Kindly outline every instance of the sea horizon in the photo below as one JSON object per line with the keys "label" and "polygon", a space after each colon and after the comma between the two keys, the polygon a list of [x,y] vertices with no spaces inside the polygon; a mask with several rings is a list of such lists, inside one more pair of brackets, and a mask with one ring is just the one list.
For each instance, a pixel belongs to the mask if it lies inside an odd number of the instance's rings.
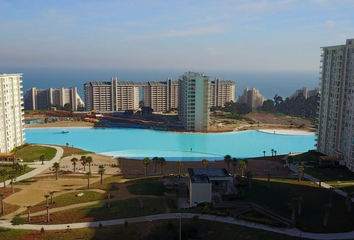
{"label": "sea horizon", "polygon": [[23,73],[23,91],[25,96],[27,89],[34,87],[38,89],[57,88],[62,87],[66,88],[71,87],[77,87],[80,96],[84,101],[83,86],[86,82],[95,81],[101,81],[108,82],[112,78],[116,78],[120,81],[147,82],[148,81],[164,81],[168,78],[172,78],[172,80],[177,81],[178,77],[189,71],[197,72],[201,72],[210,77],[211,81],[218,77],[221,80],[230,80],[236,83],[235,96],[235,102],[246,87],[259,89],[260,93],[267,99],[273,99],[275,94],[282,96],[284,99],[292,95],[296,89],[305,87],[312,89],[318,86],[318,71],[305,71],[281,70],[277,71],[263,70],[218,70],[212,69],[208,70],[188,69],[184,70],[176,69],[143,69],[83,68],[41,68],[35,67],[31,68],[11,67],[1,69],[1,73]]}

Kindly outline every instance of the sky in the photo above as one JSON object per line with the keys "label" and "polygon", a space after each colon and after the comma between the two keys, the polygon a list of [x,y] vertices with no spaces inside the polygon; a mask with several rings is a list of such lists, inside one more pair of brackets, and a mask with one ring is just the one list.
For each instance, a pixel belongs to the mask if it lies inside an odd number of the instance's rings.
{"label": "sky", "polygon": [[181,0],[177,1],[155,0],[102,0],[98,1],[88,0],[0,0],[0,68],[17,67],[106,68],[171,69],[196,69],[284,71],[318,71],[321,47],[344,44],[346,38],[354,38],[354,0]]}

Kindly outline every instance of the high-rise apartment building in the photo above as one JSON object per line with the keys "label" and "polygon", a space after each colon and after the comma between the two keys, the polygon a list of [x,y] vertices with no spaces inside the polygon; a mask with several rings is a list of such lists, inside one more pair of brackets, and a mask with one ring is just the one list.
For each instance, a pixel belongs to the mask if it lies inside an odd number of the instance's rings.
{"label": "high-rise apartment building", "polygon": [[211,106],[212,107],[220,106],[222,107],[224,106],[226,102],[235,101],[235,82],[233,82],[229,80],[220,80],[219,78],[215,78],[215,80],[211,82],[210,88]]}
{"label": "high-rise apartment building", "polygon": [[64,107],[65,104],[70,104],[73,111],[77,111],[79,107],[80,108],[84,106],[84,103],[79,95],[78,95],[76,87],[72,87],[68,88],[61,88],[55,89],[51,88],[47,89],[42,89],[32,88],[27,90],[26,94],[24,98],[25,110],[36,110],[47,109],[53,106],[59,106]]}
{"label": "high-rise apartment building", "polygon": [[148,83],[135,82],[131,82],[117,81],[117,78],[112,78],[110,82],[89,82],[84,84],[85,104],[85,108],[89,111],[93,110],[106,111],[114,111],[135,110],[139,108],[139,86],[144,86]]}
{"label": "high-rise apartment building", "polygon": [[317,120],[317,150],[325,154],[339,158],[342,164],[344,164],[352,171],[354,171],[354,39],[347,39],[344,45],[322,47],[320,81],[320,93],[319,108]]}
{"label": "high-rise apartment building", "polygon": [[243,94],[239,97],[238,102],[241,103],[246,103],[250,106],[254,108],[259,107],[257,106],[262,106],[264,101],[266,101],[266,100],[259,92],[259,90],[254,88],[250,89],[247,87],[243,92]]}
{"label": "high-rise apartment building", "polygon": [[24,123],[23,108],[22,104],[23,104],[22,80],[22,74],[0,74],[0,153],[7,153],[11,151],[14,147],[19,146],[23,144],[25,139],[24,136]]}
{"label": "high-rise apartment building", "polygon": [[179,77],[179,94],[178,115],[184,126],[187,131],[208,131],[209,129],[210,98],[210,77],[206,76],[203,73],[187,72],[183,75]]}
{"label": "high-rise apartment building", "polygon": [[178,105],[178,81],[174,81],[173,82],[171,78],[167,78],[166,82],[158,82],[156,81],[150,82],[145,86],[143,86],[143,97],[144,105],[152,108],[154,112],[164,112],[169,111],[172,109],[177,109]]}
{"label": "high-rise apartment building", "polygon": [[319,88],[312,89],[308,89],[305,87],[304,87],[300,89],[296,89],[295,93],[290,96],[290,98],[294,98],[298,96],[299,94],[303,94],[302,95],[305,99],[315,96],[319,93]]}

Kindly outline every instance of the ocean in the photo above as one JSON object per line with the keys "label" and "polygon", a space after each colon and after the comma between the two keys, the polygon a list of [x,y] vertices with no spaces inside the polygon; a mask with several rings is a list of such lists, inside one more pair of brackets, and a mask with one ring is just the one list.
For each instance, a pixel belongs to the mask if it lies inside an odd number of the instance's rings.
{"label": "ocean", "polygon": [[136,82],[140,81],[144,82],[149,81],[165,81],[167,77],[177,81],[179,76],[188,71],[203,72],[213,80],[218,77],[222,80],[230,80],[236,83],[235,97],[236,101],[246,87],[259,89],[260,93],[267,99],[272,99],[276,93],[284,98],[293,94],[296,89],[304,87],[312,89],[318,86],[318,81],[319,75],[318,71],[257,71],[229,70],[206,70],[190,69],[180,70],[174,69],[170,70],[152,69],[106,69],[84,68],[25,68],[18,67],[14,68],[1,68],[0,73],[23,73],[23,90],[25,95],[27,89],[34,87],[41,89],[64,87],[77,87],[80,96],[84,101],[83,88],[83,84],[92,81],[110,81],[111,77],[116,77],[120,81],[132,81]]}

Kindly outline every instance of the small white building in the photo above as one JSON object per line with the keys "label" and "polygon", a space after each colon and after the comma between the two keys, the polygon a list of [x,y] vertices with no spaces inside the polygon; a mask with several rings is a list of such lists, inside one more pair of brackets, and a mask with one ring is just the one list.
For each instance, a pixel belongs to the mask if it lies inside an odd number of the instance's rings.
{"label": "small white building", "polygon": [[233,177],[229,174],[227,170],[223,168],[222,169],[218,168],[215,169],[211,168],[188,168],[189,180],[188,186],[189,192],[189,203],[190,207],[197,206],[197,204],[206,202],[211,203],[213,200],[213,198],[219,198],[223,195],[232,194],[237,194],[237,190],[233,183]]}

